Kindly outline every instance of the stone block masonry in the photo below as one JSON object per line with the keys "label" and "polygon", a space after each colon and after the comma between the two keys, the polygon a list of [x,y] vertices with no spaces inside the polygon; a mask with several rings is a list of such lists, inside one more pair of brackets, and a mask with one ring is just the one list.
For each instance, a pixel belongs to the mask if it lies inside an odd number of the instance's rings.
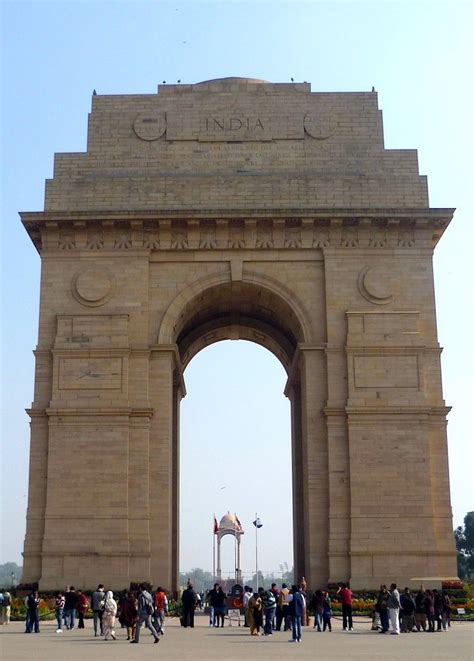
{"label": "stone block masonry", "polygon": [[32,404],[29,495],[23,582],[39,581],[41,589],[62,589],[67,583],[93,589],[99,581],[115,589],[143,580],[177,589],[179,545],[179,402],[186,395],[184,369],[196,353],[210,344],[227,338],[251,340],[278,356],[289,376],[285,392],[292,404],[292,453],[295,569],[313,587],[350,580],[354,588],[373,588],[393,580],[407,586],[425,576],[437,581],[456,577],[446,449],[446,406],[442,396],[431,256],[454,210],[429,208],[426,177],[419,175],[416,151],[384,149],[382,118],[375,93],[313,93],[309,84],[280,84],[233,78],[188,85],[164,85],[153,95],[93,96],[86,153],[55,155],[54,177],[46,182],[45,211],[21,213],[22,220],[43,261],[34,400]]}

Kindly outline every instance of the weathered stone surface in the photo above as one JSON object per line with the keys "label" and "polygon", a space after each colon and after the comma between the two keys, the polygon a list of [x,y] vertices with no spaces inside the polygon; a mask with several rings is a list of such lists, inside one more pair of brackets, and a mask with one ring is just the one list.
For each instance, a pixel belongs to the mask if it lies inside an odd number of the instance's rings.
{"label": "weathered stone surface", "polygon": [[426,179],[418,174],[416,151],[385,150],[376,93],[311,93],[309,85],[228,79],[191,85],[160,86],[158,95],[94,96],[86,154],[56,154],[54,178],[47,182],[45,211],[20,215],[42,258],[41,306],[34,402],[31,414],[30,484],[23,581],[39,580],[42,590],[74,583],[90,589],[100,581],[117,588],[141,579],[176,588],[178,551],[179,402],[185,393],[183,369],[198,351],[217,340],[243,338],[260,344],[277,355],[288,372],[287,394],[292,404],[295,567],[313,585],[349,579],[354,587],[373,587],[393,579],[405,585],[422,576],[449,578],[456,574],[447,466],[446,407],[442,397],[432,272],[432,251],[452,216],[452,209],[429,209]]}

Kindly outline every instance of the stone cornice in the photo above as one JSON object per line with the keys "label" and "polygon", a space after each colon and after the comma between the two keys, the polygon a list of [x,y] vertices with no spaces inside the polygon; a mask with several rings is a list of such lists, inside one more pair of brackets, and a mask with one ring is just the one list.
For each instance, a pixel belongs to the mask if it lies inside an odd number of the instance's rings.
{"label": "stone cornice", "polygon": [[154,413],[153,409],[149,408],[114,407],[80,408],[57,408],[46,408],[44,411],[48,417],[58,417],[79,418],[84,417],[89,418],[90,424],[94,424],[94,418],[101,417],[124,417],[122,418],[138,417],[151,418]]}
{"label": "stone cornice", "polygon": [[418,416],[422,415],[429,416],[440,416],[445,417],[450,411],[452,407],[442,406],[399,406],[381,405],[379,406],[348,406],[344,407],[338,406],[328,406],[323,409],[324,414],[328,417],[335,416],[368,416],[372,417],[377,415],[388,416],[413,415]]}
{"label": "stone cornice", "polygon": [[92,255],[100,251],[116,250],[134,252],[148,252],[168,250],[305,249],[321,249],[327,254],[340,250],[432,249],[440,238],[453,216],[454,209],[407,208],[403,209],[290,209],[275,208],[262,210],[226,209],[195,210],[65,211],[21,212],[20,216],[29,235],[39,252],[50,251],[65,255],[70,251],[90,251]]}

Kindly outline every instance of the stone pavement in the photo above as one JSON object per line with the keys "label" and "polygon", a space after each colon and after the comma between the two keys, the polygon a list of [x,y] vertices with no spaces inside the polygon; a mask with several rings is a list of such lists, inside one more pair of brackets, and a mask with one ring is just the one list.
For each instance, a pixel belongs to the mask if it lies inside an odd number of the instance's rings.
{"label": "stone pavement", "polygon": [[145,630],[142,634],[140,644],[130,647],[124,630],[117,628],[117,641],[106,642],[91,635],[91,621],[86,622],[86,629],[55,634],[55,622],[42,622],[40,634],[25,635],[23,622],[0,627],[0,658],[4,661],[28,659],[28,661],[64,661],[106,659],[136,659],[143,660],[155,658],[166,659],[223,659],[231,661],[243,659],[260,659],[264,661],[276,659],[318,659],[345,660],[349,659],[369,661],[373,659],[393,660],[436,659],[466,661],[474,659],[474,623],[453,623],[451,631],[431,634],[406,634],[398,636],[380,635],[371,631],[367,620],[355,621],[355,632],[342,632],[340,620],[334,620],[333,633],[318,633],[311,628],[303,629],[303,639],[301,644],[288,644],[288,633],[278,631],[271,637],[251,637],[246,629],[226,626],[222,629],[209,628],[207,617],[198,615],[195,630],[181,628],[176,620],[168,621],[165,634],[156,646]]}

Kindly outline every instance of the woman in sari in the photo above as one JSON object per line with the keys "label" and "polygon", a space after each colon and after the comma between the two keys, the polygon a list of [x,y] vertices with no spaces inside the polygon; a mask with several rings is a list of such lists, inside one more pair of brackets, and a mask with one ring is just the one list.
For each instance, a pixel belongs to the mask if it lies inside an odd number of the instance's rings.
{"label": "woman in sari", "polygon": [[104,629],[104,640],[109,640],[109,634],[113,640],[116,640],[115,631],[114,632],[115,619],[117,612],[117,603],[114,599],[112,590],[106,593],[105,602],[103,619]]}

